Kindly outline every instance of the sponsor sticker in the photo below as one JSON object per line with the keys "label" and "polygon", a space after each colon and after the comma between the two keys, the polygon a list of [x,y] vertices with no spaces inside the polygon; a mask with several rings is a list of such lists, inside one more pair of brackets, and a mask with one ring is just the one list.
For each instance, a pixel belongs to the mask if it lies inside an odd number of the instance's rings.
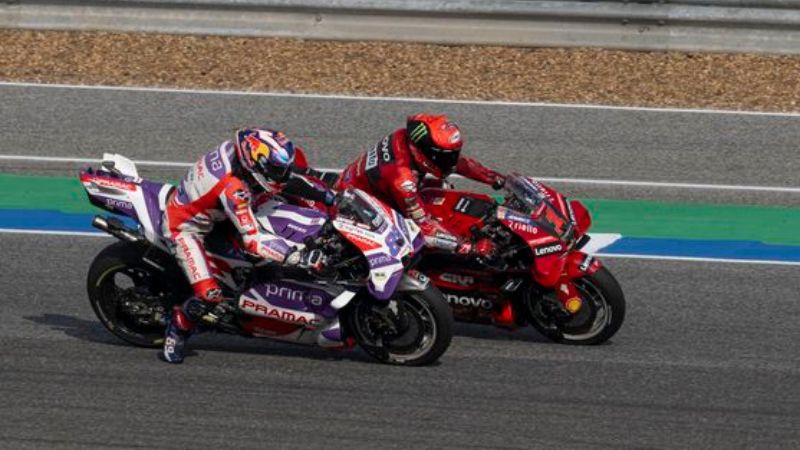
{"label": "sponsor sticker", "polygon": [[443,293],[444,296],[449,304],[474,308],[482,308],[486,310],[491,310],[494,305],[492,301],[484,298],[468,296],[462,296],[455,294]]}
{"label": "sponsor sticker", "polygon": [[416,192],[416,183],[410,180],[407,180],[400,184],[401,191],[402,190],[406,192],[412,193]]}
{"label": "sponsor sticker", "polygon": [[463,286],[470,286],[475,283],[475,279],[473,276],[460,274],[448,273],[442,273],[439,277],[442,281]]}
{"label": "sponsor sticker", "polygon": [[552,245],[544,246],[534,249],[534,254],[537,256],[543,256],[548,255],[559,252],[563,250],[562,244],[554,244]]}
{"label": "sponsor sticker", "polygon": [[584,272],[588,270],[594,260],[594,258],[590,255],[586,255],[586,256],[582,262],[579,267],[579,271],[580,270]]}
{"label": "sponsor sticker", "polygon": [[251,196],[249,192],[241,189],[238,189],[232,194],[234,198],[235,198],[242,201],[249,202],[251,198]]}

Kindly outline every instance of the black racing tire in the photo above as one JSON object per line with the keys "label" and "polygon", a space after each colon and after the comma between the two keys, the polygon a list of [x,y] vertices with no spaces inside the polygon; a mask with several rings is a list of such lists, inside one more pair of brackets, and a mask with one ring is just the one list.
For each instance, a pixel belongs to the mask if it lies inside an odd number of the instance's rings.
{"label": "black racing tire", "polygon": [[[141,244],[120,241],[106,247],[95,257],[90,267],[87,279],[87,291],[89,300],[93,310],[100,321],[111,333],[126,342],[141,347],[156,348],[163,344],[165,326],[161,323],[152,323],[145,325],[119,305],[124,301],[121,297],[126,290],[134,289],[138,292],[146,293],[149,297],[148,304],[166,313],[185,295],[175,288],[187,284],[183,279],[176,283],[174,272],[161,271],[144,262],[143,256],[147,248]],[[119,287],[119,282],[126,283],[128,287]]]}
{"label": "black racing tire", "polygon": [[585,301],[583,307],[576,313],[574,318],[546,326],[543,322],[537,319],[531,303],[536,300],[529,294],[527,302],[528,316],[531,325],[547,338],[558,343],[572,345],[596,345],[608,341],[620,328],[624,321],[626,310],[626,301],[622,290],[618,282],[607,268],[602,267],[597,271],[590,275],[576,279],[575,284]]}
{"label": "black racing tire", "polygon": [[[398,308],[403,308],[407,314],[407,330],[393,340],[376,345],[375,338],[376,333],[369,329],[371,308],[376,305],[385,308],[382,304],[372,299],[361,298],[350,308],[345,319],[350,333],[355,339],[357,344],[368,354],[382,363],[406,366],[421,366],[430,364],[438,360],[450,345],[453,333],[453,320],[450,308],[440,291],[431,284],[424,291],[399,293],[389,301],[397,301]],[[403,345],[399,343],[411,340]]]}

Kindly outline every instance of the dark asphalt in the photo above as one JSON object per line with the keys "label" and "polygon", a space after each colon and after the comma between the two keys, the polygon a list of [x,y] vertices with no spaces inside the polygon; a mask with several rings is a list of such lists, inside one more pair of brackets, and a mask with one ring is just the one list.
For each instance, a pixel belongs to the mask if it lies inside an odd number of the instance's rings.
{"label": "dark asphalt", "polygon": [[[125,346],[104,330],[90,310],[84,284],[90,260],[111,239],[0,234],[0,400],[0,448],[401,448],[800,448],[800,268],[660,261],[606,260],[626,292],[629,307],[625,325],[609,345],[585,348],[549,344],[533,332],[509,333],[483,327],[459,325],[453,344],[437,366],[423,368],[393,368],[371,362],[362,352],[338,353],[265,341],[202,335],[190,343],[195,353],[179,368],[157,362],[154,351]],[[413,111],[423,108],[449,112],[463,123],[471,151],[503,170],[515,168],[534,175],[686,182],[798,186],[800,118],[598,110],[394,103],[0,87],[0,154],[94,157],[109,150],[140,159],[190,160],[223,139],[240,123],[271,123],[293,135],[321,166],[339,166]],[[797,195],[722,193],[660,189],[585,189],[581,194],[608,197],[798,205]],[[70,173],[72,165],[1,163],[0,172]],[[173,170],[148,169],[147,175],[173,177]]]}
{"label": "dark asphalt", "polygon": [[87,303],[84,284],[90,259],[111,239],[1,235],[0,244],[3,248],[0,346],[0,448],[338,448],[796,448],[800,441],[800,336],[797,268],[676,262],[607,261],[628,295],[629,311],[626,324],[610,344],[585,349],[545,343],[533,331],[515,334],[474,326],[460,326],[451,348],[436,367],[394,368],[373,363],[361,352],[343,354],[264,341],[222,336],[201,336],[191,342],[195,354],[177,368],[156,361],[155,351],[123,345],[101,327]]}

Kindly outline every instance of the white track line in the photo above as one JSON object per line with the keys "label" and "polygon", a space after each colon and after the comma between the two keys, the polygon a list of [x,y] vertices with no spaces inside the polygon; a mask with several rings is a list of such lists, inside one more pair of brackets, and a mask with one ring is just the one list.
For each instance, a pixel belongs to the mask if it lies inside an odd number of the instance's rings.
{"label": "white track line", "polygon": [[95,237],[112,237],[111,235],[100,232],[81,232],[73,231],[51,230],[38,230],[22,229],[4,228],[0,228],[0,233],[15,234],[45,235],[66,236]]}
{"label": "white track line", "polygon": [[[0,160],[5,160],[31,162],[59,162],[82,163],[99,163],[103,159],[99,158],[59,157],[46,157],[38,156],[16,155],[0,155]],[[176,167],[188,167],[192,166],[192,163],[182,162],[158,161],[150,160],[136,160],[134,164],[145,166]]]}
{"label": "white track line", "polygon": [[[630,254],[612,254],[598,253],[593,256],[606,258],[655,260],[672,261],[701,262],[750,264],[771,265],[800,266],[800,262],[775,261],[767,260],[750,260],[728,259],[703,258],[699,257],[680,257]],[[68,231],[46,230],[37,230],[15,229],[0,228],[0,234],[20,234],[82,237],[107,238],[111,238],[112,236],[99,232],[82,232]]]}
{"label": "white track line", "polygon": [[641,181],[616,180],[594,179],[558,178],[534,177],[534,179],[546,182],[553,182],[579,184],[613,185],[624,186],[657,187],[695,189],[718,190],[753,191],[790,193],[800,193],[800,187],[757,186],[747,185],[728,185],[706,184],[684,183],[661,182]]}
{"label": "white track line", "polygon": [[593,256],[608,258],[631,259],[678,261],[701,262],[728,263],[753,264],[785,265],[788,266],[800,266],[800,262],[790,261],[761,260],[743,259],[714,258],[694,257],[668,256],[629,254],[608,254],[600,252]]}
{"label": "white track line", "polygon": [[339,100],[360,101],[372,101],[418,103],[453,104],[496,106],[588,109],[599,110],[643,111],[650,112],[719,114],[725,114],[759,116],[790,117],[796,118],[800,117],[800,113],[705,109],[672,108],[602,105],[592,104],[574,104],[477,100],[442,99],[406,97],[366,96],[330,94],[295,93],[283,92],[261,92],[236,90],[184,89],[156,87],[89,85],[50,84],[26,82],[0,82],[0,86],[87,90],[118,91],[212,95],[249,96]]}
{"label": "white track line", "polygon": [[[628,186],[687,189],[712,190],[749,191],[784,193],[800,193],[800,187],[761,186],[743,185],[729,185],[682,183],[597,179],[539,177],[533,176],[532,178],[545,182],[552,183],[583,184],[617,186]],[[31,156],[21,155],[0,155],[0,160],[32,162],[46,162],[95,163],[101,162],[101,158],[57,157]],[[135,164],[143,166],[168,167],[190,167],[193,163],[182,162],[143,160],[135,160]],[[340,172],[342,169],[328,168],[317,168],[324,172]]]}

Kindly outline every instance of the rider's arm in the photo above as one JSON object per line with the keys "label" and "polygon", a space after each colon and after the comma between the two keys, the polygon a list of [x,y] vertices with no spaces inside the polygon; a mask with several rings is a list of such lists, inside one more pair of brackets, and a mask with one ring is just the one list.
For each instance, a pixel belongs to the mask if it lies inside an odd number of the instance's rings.
{"label": "rider's arm", "polygon": [[332,205],[335,194],[324,186],[318,183],[313,182],[303,175],[292,174],[291,178],[287,181],[282,191],[283,195],[298,197],[322,203],[326,205]]}
{"label": "rider's arm", "polygon": [[296,146],[295,160],[292,169],[293,173],[316,178],[320,180],[326,185],[330,187],[338,180],[338,173],[331,171],[324,171],[313,168],[309,164],[304,150],[298,146]]}
{"label": "rider's arm", "polygon": [[483,165],[479,162],[471,158],[463,156],[459,158],[456,169],[456,173],[473,180],[499,188],[498,183],[501,187],[505,179],[505,177],[499,173]]}
{"label": "rider's arm", "polygon": [[425,208],[417,189],[418,178],[410,169],[404,167],[398,169],[387,178],[390,187],[389,191],[394,202],[403,212],[404,216],[413,220],[419,226],[427,246],[454,252],[459,245],[459,240],[429,216]]}
{"label": "rider's arm", "polygon": [[242,236],[245,250],[252,255],[281,263],[285,261],[287,255],[294,251],[295,247],[281,237],[263,231],[259,226],[252,209],[251,193],[247,186],[237,178],[230,176],[220,196],[220,200],[227,215]]}

